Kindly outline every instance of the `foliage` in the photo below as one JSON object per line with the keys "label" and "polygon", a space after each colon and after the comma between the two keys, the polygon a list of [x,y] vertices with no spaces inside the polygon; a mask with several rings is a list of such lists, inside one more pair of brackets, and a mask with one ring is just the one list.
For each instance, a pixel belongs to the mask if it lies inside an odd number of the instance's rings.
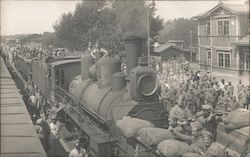
{"label": "foliage", "polygon": [[169,40],[184,40],[184,47],[189,47],[190,43],[190,31],[192,31],[192,46],[197,46],[198,44],[198,28],[197,22],[191,19],[179,18],[178,19],[170,20],[164,23],[164,27],[160,32],[160,40],[165,42]]}
{"label": "foliage", "polygon": [[[147,8],[145,5],[144,1],[82,1],[76,5],[74,13],[63,14],[61,18],[57,22],[54,27],[56,38],[55,46],[59,47],[63,46],[69,49],[73,49],[82,50],[86,49],[89,41],[93,43],[98,40],[102,47],[107,49],[113,53],[119,53],[123,48],[123,44],[122,40],[125,36],[130,35],[137,35],[146,38],[147,30]],[[157,33],[162,27],[162,20],[158,17],[153,17],[155,9],[153,7],[152,10],[151,21],[152,25],[151,34],[153,36],[157,35]]]}

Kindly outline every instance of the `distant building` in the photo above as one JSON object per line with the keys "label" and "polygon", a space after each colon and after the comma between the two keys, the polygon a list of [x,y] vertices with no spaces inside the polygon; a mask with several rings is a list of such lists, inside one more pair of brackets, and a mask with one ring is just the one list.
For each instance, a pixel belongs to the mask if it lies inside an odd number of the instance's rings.
{"label": "distant building", "polygon": [[245,4],[225,4],[220,2],[217,6],[193,18],[198,21],[198,34],[199,56],[199,62],[201,69],[209,71],[225,72],[232,73],[239,75],[245,74],[249,74],[250,67],[249,50],[249,36],[247,36],[249,33],[249,6]]}
{"label": "distant building", "polygon": [[184,40],[169,40],[168,43],[171,44],[175,45],[175,46],[180,48],[183,49],[184,47]]}
{"label": "distant building", "polygon": [[185,49],[180,48],[180,47],[173,44],[174,43],[168,44],[170,43],[166,43],[158,45],[158,47],[154,47],[152,54],[152,56],[158,57],[157,56],[163,61],[166,60],[166,61],[170,59],[174,59],[185,58],[186,60],[190,60],[190,51]]}

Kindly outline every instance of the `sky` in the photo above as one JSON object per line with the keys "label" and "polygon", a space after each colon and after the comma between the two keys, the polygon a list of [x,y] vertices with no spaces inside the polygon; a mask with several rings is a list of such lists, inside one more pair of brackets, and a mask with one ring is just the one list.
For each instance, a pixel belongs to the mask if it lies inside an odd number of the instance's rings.
{"label": "sky", "polygon": [[[44,1],[38,0],[31,1],[25,0],[0,0],[1,8],[1,35],[6,35],[23,34],[34,33],[53,32],[53,26],[55,23],[63,13],[73,12],[78,1],[74,0],[69,1],[65,0],[64,1],[56,0],[55,1],[51,0]],[[218,4],[219,0],[214,0],[206,1],[202,0],[190,1],[172,1],[174,0],[166,1],[156,1],[156,7],[157,9],[156,14],[163,18],[165,21],[170,19],[177,18],[181,17],[190,18],[199,14],[212,8]],[[241,3],[245,0],[238,0],[236,1],[228,1],[225,3]]]}

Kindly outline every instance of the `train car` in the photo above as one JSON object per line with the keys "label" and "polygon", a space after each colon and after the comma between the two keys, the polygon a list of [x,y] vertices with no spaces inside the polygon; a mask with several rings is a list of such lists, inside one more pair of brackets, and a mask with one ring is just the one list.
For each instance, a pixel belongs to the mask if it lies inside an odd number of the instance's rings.
{"label": "train car", "polygon": [[17,54],[14,58],[14,64],[19,73],[20,73],[25,80],[26,81],[31,81],[32,79],[32,69],[31,65],[32,59],[28,59],[24,57],[19,54]]}
{"label": "train car", "polygon": [[[53,99],[54,102],[55,97],[55,90],[60,90],[61,88],[65,90],[68,90],[69,84],[74,78],[75,77],[80,74],[80,58],[78,57],[73,57],[67,56],[69,57],[57,58],[48,58],[45,63],[37,60],[33,60],[32,63],[32,80],[37,87],[42,90],[48,100]],[[60,91],[56,91],[57,95],[59,93],[60,95]],[[61,87],[59,88],[56,87]]]}

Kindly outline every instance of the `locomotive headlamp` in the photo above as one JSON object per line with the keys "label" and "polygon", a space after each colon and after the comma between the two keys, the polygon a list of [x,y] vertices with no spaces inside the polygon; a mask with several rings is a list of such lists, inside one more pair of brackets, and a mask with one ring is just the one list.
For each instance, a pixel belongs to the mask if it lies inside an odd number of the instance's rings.
{"label": "locomotive headlamp", "polygon": [[137,87],[142,95],[146,96],[150,96],[154,94],[157,89],[156,80],[156,78],[155,77],[151,75],[146,74],[141,76],[140,76],[137,82]]}

